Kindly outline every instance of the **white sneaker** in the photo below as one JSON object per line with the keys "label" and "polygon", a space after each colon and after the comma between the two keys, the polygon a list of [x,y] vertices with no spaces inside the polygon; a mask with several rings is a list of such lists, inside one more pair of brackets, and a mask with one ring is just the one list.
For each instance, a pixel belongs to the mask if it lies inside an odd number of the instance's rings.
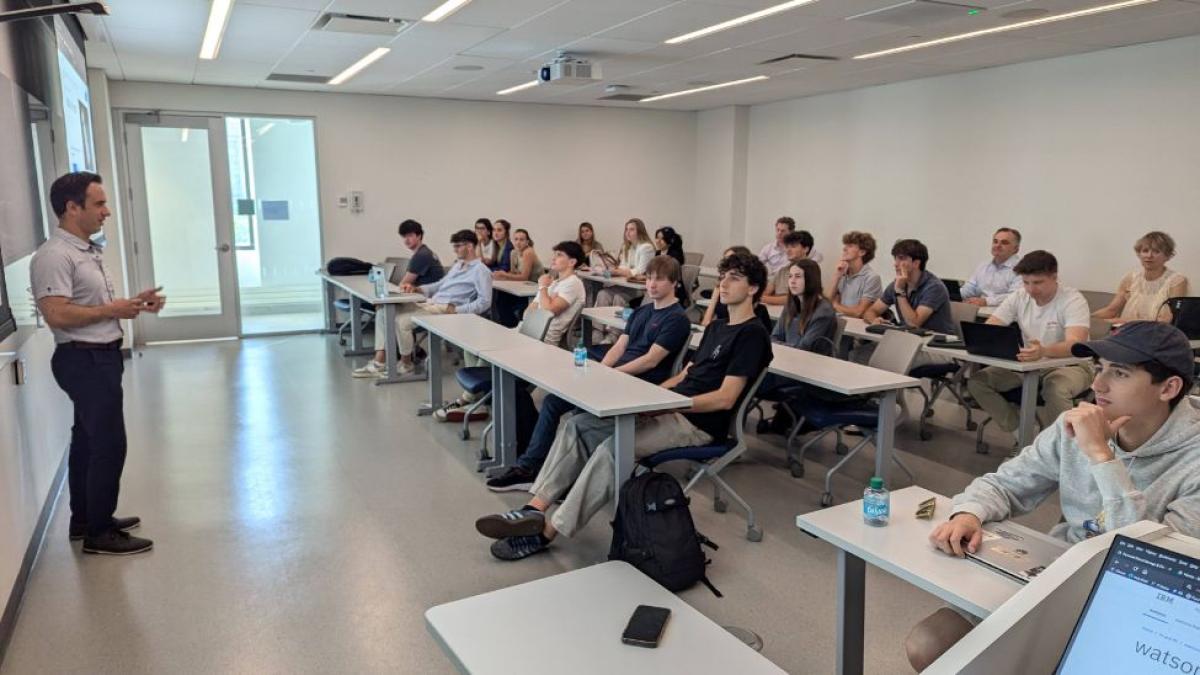
{"label": "white sneaker", "polygon": [[354,370],[352,374],[354,378],[378,378],[383,377],[386,373],[386,368],[385,364],[378,363],[372,359],[365,365]]}

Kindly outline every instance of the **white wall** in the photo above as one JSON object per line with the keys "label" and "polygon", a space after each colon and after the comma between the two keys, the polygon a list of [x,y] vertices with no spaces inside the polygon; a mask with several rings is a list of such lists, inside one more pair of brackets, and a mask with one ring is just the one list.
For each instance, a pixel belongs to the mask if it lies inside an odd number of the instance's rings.
{"label": "white wall", "polygon": [[[453,230],[471,226],[476,217],[503,218],[530,231],[543,258],[556,241],[574,237],[578,223],[585,220],[595,223],[599,240],[610,248],[618,244],[623,223],[630,217],[642,217],[650,227],[691,223],[695,182],[695,117],[693,113],[459,101],[111,81],[112,107],[315,117],[322,206],[324,254],[377,259],[403,248],[395,232],[399,221],[412,217],[426,225],[427,241],[446,261],[453,258],[447,239]],[[364,191],[366,212],[358,216],[337,207],[337,198],[352,190]]]}
{"label": "white wall", "polygon": [[1044,248],[1059,256],[1062,279],[1074,287],[1110,291],[1137,262],[1130,248],[1143,232],[1160,228],[1175,237],[1180,253],[1171,265],[1191,275],[1194,292],[1200,279],[1200,36],[758,106],[751,108],[747,244],[758,246],[770,239],[772,221],[785,212],[816,236],[817,247],[829,258],[838,253],[840,234],[849,228],[873,231],[883,250],[877,268],[890,269],[890,243],[903,236],[916,236],[931,246],[931,270],[945,277],[963,277],[986,257],[991,231],[1000,226],[1014,226],[1025,234],[1024,249]]}

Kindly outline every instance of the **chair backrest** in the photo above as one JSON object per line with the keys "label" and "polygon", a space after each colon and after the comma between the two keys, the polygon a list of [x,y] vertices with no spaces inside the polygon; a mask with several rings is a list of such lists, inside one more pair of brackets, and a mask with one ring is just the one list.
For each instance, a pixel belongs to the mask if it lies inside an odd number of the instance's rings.
{"label": "chair backrest", "polygon": [[544,340],[550,326],[551,321],[555,315],[548,310],[540,308],[534,308],[525,313],[518,328],[519,333],[526,336],[531,337],[539,341]]}
{"label": "chair backrest", "polygon": [[961,339],[963,338],[961,327],[961,322],[976,322],[980,309],[978,306],[968,303],[951,301],[950,306],[953,324],[956,335]]}
{"label": "chair backrest", "polygon": [[672,376],[678,374],[682,369],[687,356],[691,349],[690,345],[691,335],[689,331],[688,339],[675,357],[672,366],[671,372]]}
{"label": "chair backrest", "polygon": [[833,346],[835,355],[842,340],[847,323],[847,319],[842,316],[837,316],[835,329],[832,338]]}
{"label": "chair backrest", "polygon": [[1085,298],[1091,311],[1095,311],[1103,308],[1110,304],[1114,297],[1114,293],[1101,291],[1090,291],[1084,290],[1080,292]]}
{"label": "chair backrest", "polygon": [[690,252],[684,251],[684,265],[691,265],[700,266],[704,258],[704,254],[699,252]]}
{"label": "chair backrest", "polygon": [[896,330],[889,330],[884,333],[883,338],[878,344],[869,361],[870,366],[879,369],[901,374],[907,374],[917,354],[923,346],[924,339],[906,331]]}
{"label": "chair backrest", "polygon": [[399,284],[407,272],[410,258],[406,257],[387,257],[384,262],[386,272],[389,282],[395,284]]}
{"label": "chair backrest", "polygon": [[741,394],[734,415],[731,419],[730,437],[734,439],[737,445],[742,445],[746,442],[744,438],[745,428],[745,417],[758,389],[768,372],[765,367],[755,380]]}
{"label": "chair backrest", "polygon": [[700,269],[700,265],[686,264],[682,267],[681,275],[683,286],[688,295],[689,299],[693,299],[693,294],[696,287]]}
{"label": "chair backrest", "polygon": [[1200,339],[1200,297],[1178,297],[1169,299],[1166,303],[1172,317],[1171,323],[1185,333],[1190,340]]}

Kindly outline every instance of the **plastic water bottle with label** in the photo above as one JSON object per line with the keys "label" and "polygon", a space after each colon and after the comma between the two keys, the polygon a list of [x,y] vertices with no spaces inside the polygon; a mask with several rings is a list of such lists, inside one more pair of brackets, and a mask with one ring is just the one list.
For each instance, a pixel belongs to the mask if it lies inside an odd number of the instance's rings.
{"label": "plastic water bottle with label", "polygon": [[380,298],[384,298],[388,296],[387,280],[385,279],[383,267],[376,265],[371,268],[368,275],[368,280],[373,284],[375,297]]}
{"label": "plastic water bottle with label", "polygon": [[890,514],[890,492],[884,488],[882,477],[872,477],[868,487],[864,490],[863,501],[863,515],[865,523],[872,526],[881,527],[888,525]]}
{"label": "plastic water bottle with label", "polygon": [[587,363],[588,357],[587,349],[581,337],[573,351],[574,365],[577,367],[585,367]]}

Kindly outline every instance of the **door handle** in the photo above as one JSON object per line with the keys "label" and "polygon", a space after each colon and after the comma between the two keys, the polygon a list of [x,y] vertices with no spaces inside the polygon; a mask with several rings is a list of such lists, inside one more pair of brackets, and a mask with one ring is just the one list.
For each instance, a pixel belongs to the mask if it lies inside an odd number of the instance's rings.
{"label": "door handle", "polygon": [[230,252],[232,249],[231,245],[226,243],[215,247],[215,250],[219,252],[226,253]]}

